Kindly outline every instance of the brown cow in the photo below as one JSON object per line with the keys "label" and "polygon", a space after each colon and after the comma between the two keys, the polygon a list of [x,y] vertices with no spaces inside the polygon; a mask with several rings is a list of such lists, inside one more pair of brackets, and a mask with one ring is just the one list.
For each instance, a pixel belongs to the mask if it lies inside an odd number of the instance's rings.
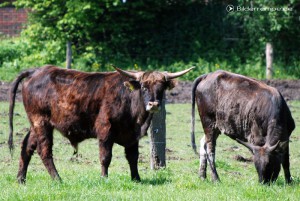
{"label": "brown cow", "polygon": [[96,73],[87,73],[74,70],[68,70],[48,65],[44,67],[23,71],[16,79],[12,85],[10,101],[10,109],[9,113],[10,127],[9,145],[11,150],[13,146],[13,114],[16,92],[18,85],[22,79],[27,78],[23,85],[22,89],[23,103],[31,125],[30,130],[22,142],[21,155],[19,163],[19,169],[17,177],[19,183],[25,183],[27,170],[32,155],[36,149],[45,166],[52,178],[60,180],[60,177],[55,167],[52,156],[53,134],[53,130],[57,129],[67,138],[77,151],[77,144],[88,138],[97,138],[99,142],[99,152],[102,171],[101,176],[108,176],[108,168],[111,161],[113,144],[116,143],[125,147],[125,154],[130,166],[132,180],[140,181],[137,165],[138,159],[138,141],[146,132],[148,128],[152,117],[152,113],[158,111],[165,90],[173,88],[175,83],[173,79],[189,72],[192,68],[176,73],[156,72],[141,72],[125,71],[115,67],[118,72]]}
{"label": "brown cow", "polygon": [[285,179],[287,183],[291,183],[291,176],[289,168],[289,138],[295,127],[295,124],[290,111],[284,99],[278,90],[254,79],[224,71],[217,71],[199,77],[194,81],[192,91],[192,132],[191,134],[193,147],[196,153],[194,131],[195,117],[195,102],[197,103],[198,109],[205,135],[201,141],[199,174],[202,179],[206,179],[206,173],[207,161],[209,162],[212,173],[212,179],[215,181],[219,180],[215,165],[215,148],[217,139],[219,134],[223,133],[247,147],[253,155],[254,163],[261,183],[267,183],[274,182],[277,178],[280,171],[280,165],[282,164],[285,175]]}

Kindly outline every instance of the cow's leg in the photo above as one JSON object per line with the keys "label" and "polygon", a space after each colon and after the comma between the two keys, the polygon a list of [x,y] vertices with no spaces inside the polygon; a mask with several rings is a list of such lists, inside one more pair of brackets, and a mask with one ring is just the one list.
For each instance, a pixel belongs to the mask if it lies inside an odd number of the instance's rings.
{"label": "cow's leg", "polygon": [[30,163],[31,157],[36,149],[37,143],[34,133],[32,130],[28,132],[23,141],[21,147],[21,154],[19,162],[19,169],[17,177],[18,182],[22,184],[26,182],[26,176],[29,163]]}
{"label": "cow's leg", "polygon": [[96,121],[96,130],[97,136],[99,143],[99,154],[101,166],[101,176],[103,177],[107,177],[108,175],[108,168],[110,164],[112,157],[112,148],[114,143],[111,139],[112,134],[113,135],[109,118],[106,114],[105,111],[103,114],[99,115],[97,120]]}
{"label": "cow's leg", "polygon": [[207,156],[205,148],[205,136],[203,136],[200,142],[200,159],[199,174],[200,178],[204,180],[205,178],[206,180],[207,174],[206,176],[207,166]]}
{"label": "cow's leg", "polygon": [[209,163],[212,173],[212,180],[215,181],[219,181],[219,177],[216,169],[215,160],[215,153],[216,141],[219,134],[220,134],[219,131],[218,131],[214,129],[205,129],[206,138],[206,142],[204,147],[206,151],[207,155],[207,159]]}
{"label": "cow's leg", "polygon": [[112,151],[113,143],[107,140],[106,141],[100,140],[99,141],[99,151],[101,167],[101,176],[103,177],[107,177],[108,175],[108,168],[111,162],[112,156]]}
{"label": "cow's leg", "polygon": [[292,181],[290,170],[289,154],[289,145],[288,145],[284,153],[283,158],[282,164],[284,171],[285,179],[286,183],[291,183]]}
{"label": "cow's leg", "polygon": [[127,159],[128,160],[131,172],[131,179],[135,181],[140,181],[140,177],[138,171],[138,158],[139,154],[138,149],[138,144],[139,144],[138,142],[129,147],[125,147],[126,160]]}
{"label": "cow's leg", "polygon": [[61,180],[61,179],[57,171],[53,161],[52,151],[53,141],[53,128],[47,121],[43,121],[43,120],[38,123],[34,122],[34,131],[37,137],[37,151],[42,161],[48,172],[52,178],[53,179]]}

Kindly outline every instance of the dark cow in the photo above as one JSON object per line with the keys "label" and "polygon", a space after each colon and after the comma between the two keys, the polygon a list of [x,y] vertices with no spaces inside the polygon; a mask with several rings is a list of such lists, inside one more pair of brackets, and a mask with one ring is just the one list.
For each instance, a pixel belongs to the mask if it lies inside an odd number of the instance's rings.
{"label": "dark cow", "polygon": [[199,113],[205,135],[201,141],[199,174],[202,179],[206,179],[206,169],[208,160],[212,173],[212,179],[217,182],[219,179],[216,169],[215,162],[215,151],[216,141],[219,135],[223,133],[247,147],[251,151],[256,169],[261,183],[267,183],[274,182],[277,178],[280,171],[280,165],[282,164],[284,171],[286,183],[291,183],[291,176],[289,168],[289,138],[295,127],[295,124],[290,111],[284,99],[278,90],[254,79],[224,71],[217,71],[199,77],[194,81],[192,91],[192,127],[191,138],[194,151],[196,152],[195,138],[194,134],[195,114],[195,101],[197,104]]}
{"label": "dark cow", "polygon": [[138,159],[138,141],[146,132],[148,128],[152,117],[152,113],[158,111],[165,90],[173,88],[175,83],[174,78],[178,77],[190,71],[192,68],[176,73],[159,72],[125,71],[115,67],[118,72],[96,73],[88,73],[64,69],[49,65],[43,67],[24,71],[16,79],[12,85],[10,101],[10,109],[9,114],[10,124],[9,147],[13,149],[13,114],[16,92],[18,85],[22,79],[27,78],[23,85],[22,89],[23,103],[31,125],[30,130],[22,142],[21,154],[17,178],[20,183],[25,183],[27,170],[32,155],[36,149],[45,166],[52,178],[60,180],[60,177],[55,167],[52,156],[53,134],[53,130],[56,129],[62,133],[68,139],[77,152],[77,144],[88,138],[97,138],[99,143],[99,152],[102,171],[101,176],[108,176],[108,168],[111,161],[113,144],[116,143],[125,147],[125,153],[130,167],[132,180],[140,181],[137,165]]}

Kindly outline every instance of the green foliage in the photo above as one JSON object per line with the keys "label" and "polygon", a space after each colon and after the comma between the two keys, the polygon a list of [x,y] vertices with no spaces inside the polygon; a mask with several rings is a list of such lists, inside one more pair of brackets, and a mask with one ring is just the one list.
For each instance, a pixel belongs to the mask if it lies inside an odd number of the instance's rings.
{"label": "green foliage", "polygon": [[[50,0],[45,1],[25,0],[19,0],[14,4],[20,7],[32,9],[32,11],[29,15],[29,24],[27,32],[28,36],[32,39],[53,40],[59,40],[65,42],[69,40],[78,42],[83,39],[88,38],[91,31],[96,25],[93,20],[103,13],[103,9],[112,5],[118,1],[108,1],[107,3],[103,3],[107,1],[75,0],[70,1]],[[102,3],[100,5],[97,3]]]}
{"label": "green foliage", "polygon": [[41,66],[47,64],[52,64],[61,65],[65,59],[63,55],[64,50],[61,45],[57,42],[52,40],[43,42],[42,45],[45,48],[39,48],[33,43],[32,43],[24,37],[19,38],[7,39],[0,41],[0,80],[12,81],[15,77],[21,70],[34,67]]}
{"label": "green foliage", "polygon": [[[109,65],[112,63],[123,68],[133,69],[136,65],[142,70],[152,70],[156,69],[172,71],[178,71],[193,65],[197,67],[193,72],[188,74],[184,79],[193,79],[201,74],[220,69],[228,70],[261,79],[265,78],[265,48],[266,42],[271,42],[274,47],[274,78],[287,79],[300,79],[300,29],[295,25],[299,23],[299,7],[296,0],[284,1],[244,1],[240,0],[232,1],[235,6],[262,8],[290,8],[290,11],[281,11],[227,12],[225,2],[216,0],[212,1],[171,1],[149,0],[144,1],[96,0],[78,0],[72,1],[48,0],[44,1],[28,0],[17,0],[15,4],[19,7],[29,8],[29,23],[18,42],[10,41],[16,44],[8,48],[14,48],[12,54],[9,49],[0,54],[0,72],[7,73],[2,69],[8,66],[21,66],[16,71],[25,67],[39,66],[49,63],[64,66],[66,45],[67,40],[72,43],[73,57],[73,68],[86,71],[105,71],[112,70]],[[27,45],[20,48],[15,47],[24,41]]]}
{"label": "green foliage", "polygon": [[[258,177],[253,163],[240,162],[234,159],[237,154],[247,158],[251,156],[249,150],[224,135],[220,135],[217,144],[216,162],[221,183],[211,183],[209,166],[207,182],[200,180],[198,176],[199,160],[190,146],[190,114],[191,108],[190,104],[172,104],[166,105],[167,115],[166,125],[167,133],[167,164],[167,168],[156,171],[150,170],[150,162],[149,137],[141,138],[140,145],[139,169],[142,181],[141,183],[131,182],[130,177],[129,166],[125,158],[123,147],[115,145],[113,149],[113,156],[109,171],[109,178],[100,178],[100,165],[98,151],[98,143],[96,139],[87,140],[79,144],[79,157],[71,159],[74,150],[67,139],[62,137],[58,132],[54,133],[54,143],[53,150],[54,162],[63,181],[62,183],[52,181],[38,154],[34,154],[29,166],[26,185],[17,184],[16,179],[21,142],[29,125],[25,111],[21,103],[16,104],[14,123],[15,132],[14,139],[16,145],[13,158],[11,159],[7,144],[8,134],[8,103],[0,102],[0,181],[1,191],[0,200],[168,200],[244,200],[297,200],[300,196],[300,171],[299,150],[300,142],[298,126],[292,134],[290,146],[290,156],[291,172],[295,182],[291,185],[285,185],[283,171],[281,170],[278,180],[270,186],[265,186],[258,183]],[[300,122],[300,102],[290,102],[290,108],[297,126]],[[197,116],[196,127],[196,141],[198,145],[203,133],[200,122]]]}
{"label": "green foliage", "polygon": [[300,30],[295,26],[299,21],[299,10],[298,3],[292,0],[288,1],[266,1],[262,0],[256,1],[243,1],[241,0],[236,2],[236,6],[250,7],[261,9],[287,9],[284,11],[271,11],[239,12],[232,12],[227,15],[228,22],[234,26],[231,27],[237,27],[232,23],[239,23],[240,27],[235,34],[243,40],[241,42],[245,41],[242,47],[248,47],[247,51],[250,50],[250,55],[257,56],[259,52],[263,56],[265,46],[266,42],[270,42],[274,45],[275,57],[276,61],[285,65],[289,65],[294,62],[298,62],[298,68],[299,66],[299,60]]}
{"label": "green foliage", "polygon": [[20,41],[8,40],[3,40],[2,42],[1,40],[0,53],[0,66],[2,66],[4,62],[8,62],[20,57],[21,57],[22,53],[22,45],[24,45],[18,42]]}

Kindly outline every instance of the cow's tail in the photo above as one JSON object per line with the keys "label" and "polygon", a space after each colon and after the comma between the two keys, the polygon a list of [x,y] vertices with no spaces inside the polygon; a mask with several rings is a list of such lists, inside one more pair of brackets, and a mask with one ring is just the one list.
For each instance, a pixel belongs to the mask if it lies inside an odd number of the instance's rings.
{"label": "cow's tail", "polygon": [[192,102],[192,106],[191,117],[192,115],[191,122],[191,141],[192,147],[195,153],[195,154],[199,155],[199,153],[197,151],[197,146],[195,142],[195,111],[195,101],[196,103],[195,96],[196,90],[198,85],[207,75],[205,74],[195,79],[192,86],[192,98],[191,96]]}
{"label": "cow's tail", "polygon": [[35,72],[36,69],[28,69],[30,70],[26,70],[20,73],[16,79],[14,81],[11,86],[10,94],[9,113],[9,124],[10,132],[9,134],[8,145],[11,153],[11,155],[14,147],[13,142],[13,116],[15,103],[15,99],[19,83],[25,78],[31,75]]}

